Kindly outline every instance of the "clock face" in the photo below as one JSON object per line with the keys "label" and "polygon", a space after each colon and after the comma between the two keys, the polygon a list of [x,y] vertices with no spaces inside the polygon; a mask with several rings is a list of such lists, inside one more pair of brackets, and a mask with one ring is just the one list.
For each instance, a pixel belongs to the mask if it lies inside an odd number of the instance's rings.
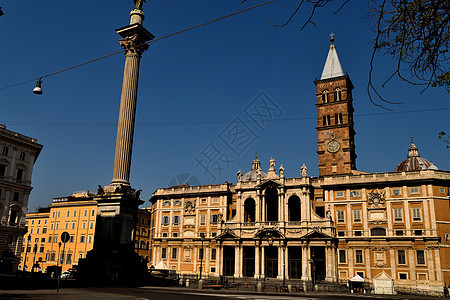
{"label": "clock face", "polygon": [[339,142],[335,140],[330,140],[332,141],[328,142],[327,147],[327,151],[331,153],[337,153],[335,152],[339,151],[340,147],[340,143]]}

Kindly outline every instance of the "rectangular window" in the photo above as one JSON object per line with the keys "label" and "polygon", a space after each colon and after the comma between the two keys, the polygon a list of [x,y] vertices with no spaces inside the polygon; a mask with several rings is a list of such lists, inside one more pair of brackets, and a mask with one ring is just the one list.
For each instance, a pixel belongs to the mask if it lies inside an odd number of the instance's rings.
{"label": "rectangular window", "polygon": [[19,181],[23,179],[24,170],[20,169],[17,169],[16,178],[16,180],[20,180]]}
{"label": "rectangular window", "polygon": [[346,250],[339,250],[339,263],[345,264],[346,262]]}
{"label": "rectangular window", "polygon": [[344,198],[344,191],[337,191],[336,194],[336,198]]}
{"label": "rectangular window", "polygon": [[86,210],[84,210],[84,216],[87,216],[88,211]]}
{"label": "rectangular window", "polygon": [[337,221],[340,223],[344,223],[345,221],[345,211],[343,210],[338,210],[337,213]]}
{"label": "rectangular window", "polygon": [[210,215],[210,223],[213,224],[217,224],[218,222],[218,215],[216,214],[212,214],[214,215]]}
{"label": "rectangular window", "polygon": [[89,229],[94,229],[94,221],[90,221],[90,224]]}
{"label": "rectangular window", "polygon": [[399,273],[399,279],[406,280],[407,278],[407,273]]}
{"label": "rectangular window", "polygon": [[57,217],[60,218],[60,211],[57,212]]}
{"label": "rectangular window", "polygon": [[393,208],[394,220],[394,221],[398,222],[402,222],[403,220],[403,209],[401,208]]}
{"label": "rectangular window", "polygon": [[92,243],[93,239],[93,237],[94,236],[90,235],[88,237],[88,243]]}
{"label": "rectangular window", "polygon": [[172,256],[171,254],[172,259],[177,259],[177,248],[172,248]]}
{"label": "rectangular window", "polygon": [[66,213],[66,217],[70,217],[70,211],[67,211]]}
{"label": "rectangular window", "polygon": [[[439,187],[439,190],[441,194],[445,194],[445,188],[441,187],[440,189]],[[0,170],[0,174],[1,176],[1,172]],[[1,165],[0,167],[1,169]]]}
{"label": "rectangular window", "polygon": [[417,262],[418,265],[425,265],[425,254],[424,250],[416,250]]}
{"label": "rectangular window", "polygon": [[213,198],[212,201],[212,203],[219,203],[219,198]]}
{"label": "rectangular window", "polygon": [[392,189],[392,196],[401,196],[401,189],[397,188],[393,188],[395,189]]}
{"label": "rectangular window", "polygon": [[76,225],[76,223],[74,222],[72,222],[72,229],[75,229]]}
{"label": "rectangular window", "polygon": [[406,259],[405,250],[398,250],[398,264],[401,265],[405,265],[406,263]]}
{"label": "rectangular window", "polygon": [[45,243],[45,237],[42,237],[41,239],[41,243]]}
{"label": "rectangular window", "polygon": [[52,243],[52,236],[50,235],[48,239],[48,242],[51,243]]}
{"label": "rectangular window", "polygon": [[358,230],[359,231],[354,231],[354,236],[362,236],[362,231]]}
{"label": "rectangular window", "polygon": [[77,211],[75,209],[73,212],[73,216],[76,217],[77,213]]}
{"label": "rectangular window", "polygon": [[414,230],[414,235],[419,236],[423,235],[423,231],[421,230]]}
{"label": "rectangular window", "polygon": [[338,231],[337,234],[339,237],[344,237],[345,236],[345,232],[343,231]]}
{"label": "rectangular window", "polygon": [[360,191],[358,190],[353,190],[355,191],[350,191],[350,196],[353,198],[359,198],[360,196]]}
{"label": "rectangular window", "polygon": [[19,200],[20,194],[18,192],[14,192],[13,199],[13,201],[18,202]]}
{"label": "rectangular window", "polygon": [[403,236],[404,234],[403,230],[396,230],[395,233],[396,236]]}
{"label": "rectangular window", "polygon": [[59,222],[56,222],[56,224],[55,229],[59,229]]}
{"label": "rectangular window", "polygon": [[75,236],[71,235],[70,236],[69,242],[72,243],[74,242],[74,237]]}
{"label": "rectangular window", "polygon": [[410,194],[411,194],[415,195],[420,194],[419,189],[419,187],[411,187],[410,190]]}
{"label": "rectangular window", "polygon": [[44,227],[42,229],[42,234],[46,234],[47,233],[47,229],[48,228]]}
{"label": "rectangular window", "polygon": [[162,250],[161,255],[161,257],[162,259],[166,259],[167,249],[165,248],[160,249]]}
{"label": "rectangular window", "polygon": [[36,234],[39,234],[40,232],[40,227],[37,227],[36,230]]}
{"label": "rectangular window", "polygon": [[6,170],[6,165],[2,164],[0,164],[0,176],[5,176]]}
{"label": "rectangular window", "polygon": [[173,216],[173,223],[174,225],[178,225],[180,222],[180,216],[176,215],[178,216]]}
{"label": "rectangular window", "polygon": [[86,229],[86,221],[83,221],[82,225],[82,229]]}
{"label": "rectangular window", "polygon": [[216,260],[216,248],[212,248],[211,251],[211,260]]}
{"label": "rectangular window", "polygon": [[66,260],[66,264],[72,264],[72,255],[73,254],[69,253],[68,252]]}
{"label": "rectangular window", "polygon": [[3,148],[2,154],[6,156],[8,155],[9,148],[5,146]]}
{"label": "rectangular window", "polygon": [[175,238],[178,237],[178,233],[174,233],[171,235]]}
{"label": "rectangular window", "polygon": [[353,210],[353,221],[356,222],[361,222],[361,210]]}
{"label": "rectangular window", "polygon": [[19,160],[24,161],[26,156],[25,153],[26,152],[21,152],[20,155]]}
{"label": "rectangular window", "polygon": [[411,209],[412,213],[412,217],[413,221],[420,222],[422,220],[421,209],[420,207],[412,207]]}
{"label": "rectangular window", "polygon": [[95,216],[95,211],[93,208],[91,211],[91,216]]}
{"label": "rectangular window", "polygon": [[41,246],[39,252],[42,253],[44,252],[44,248],[45,247]]}
{"label": "rectangular window", "polygon": [[357,264],[363,264],[363,251],[361,250],[355,250],[355,259]]}
{"label": "rectangular window", "polygon": [[163,206],[170,206],[171,205],[171,201],[164,201],[163,204]]}
{"label": "rectangular window", "polygon": [[169,216],[163,216],[162,219],[162,225],[169,225]]}
{"label": "rectangular window", "polygon": [[207,203],[207,199],[205,198],[203,199],[201,199],[201,204],[206,204]]}
{"label": "rectangular window", "polygon": [[200,216],[200,225],[205,225],[206,223],[206,216],[207,215],[203,214],[201,215]]}
{"label": "rectangular window", "polygon": [[85,241],[85,235],[81,235],[80,239],[80,243],[84,243]]}
{"label": "rectangular window", "polygon": [[53,243],[57,243],[58,241],[58,237],[56,234],[53,238]]}
{"label": "rectangular window", "polygon": [[67,222],[69,221],[65,222],[65,229],[68,229],[69,227],[69,222]]}

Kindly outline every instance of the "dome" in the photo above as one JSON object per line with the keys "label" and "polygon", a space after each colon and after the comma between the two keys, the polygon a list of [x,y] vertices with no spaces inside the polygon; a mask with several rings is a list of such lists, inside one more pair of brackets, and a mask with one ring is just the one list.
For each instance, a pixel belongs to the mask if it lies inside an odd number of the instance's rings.
{"label": "dome", "polygon": [[403,161],[395,168],[395,172],[411,171],[430,170],[438,170],[438,168],[432,163],[426,159],[419,156],[418,149],[415,144],[411,140],[411,144],[408,150],[408,157]]}
{"label": "dome", "polygon": [[246,182],[251,181],[256,181],[258,173],[261,174],[261,179],[265,178],[268,175],[264,172],[263,172],[260,166],[260,162],[258,158],[257,153],[252,163],[252,170],[243,175],[242,180],[242,181]]}

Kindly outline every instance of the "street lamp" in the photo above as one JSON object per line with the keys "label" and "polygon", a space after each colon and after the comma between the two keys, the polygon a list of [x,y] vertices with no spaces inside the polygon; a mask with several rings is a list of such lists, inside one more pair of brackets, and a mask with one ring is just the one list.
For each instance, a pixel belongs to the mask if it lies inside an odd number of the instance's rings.
{"label": "street lamp", "polygon": [[37,248],[38,246],[36,242],[33,248],[34,254],[33,261],[32,270],[31,270],[33,274],[35,266],[35,261],[37,250]]}
{"label": "street lamp", "polygon": [[26,266],[26,262],[28,250],[28,247],[31,242],[31,234],[29,234],[27,240],[28,242],[25,248],[25,254],[23,266],[23,271],[27,271],[25,270]]}
{"label": "street lamp", "polygon": [[200,233],[201,241],[201,254],[200,259],[201,263],[200,268],[200,281],[202,278],[202,271],[203,267],[202,264],[204,253],[203,242],[204,244],[205,239],[205,235],[204,233]]}

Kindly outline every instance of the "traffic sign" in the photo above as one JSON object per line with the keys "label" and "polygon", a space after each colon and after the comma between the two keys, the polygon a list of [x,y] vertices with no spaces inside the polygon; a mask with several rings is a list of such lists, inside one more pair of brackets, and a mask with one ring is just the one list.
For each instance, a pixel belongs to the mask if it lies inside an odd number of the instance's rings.
{"label": "traffic sign", "polygon": [[69,233],[65,231],[65,233],[64,231],[61,235],[61,240],[64,244],[68,242],[70,239],[70,235]]}

